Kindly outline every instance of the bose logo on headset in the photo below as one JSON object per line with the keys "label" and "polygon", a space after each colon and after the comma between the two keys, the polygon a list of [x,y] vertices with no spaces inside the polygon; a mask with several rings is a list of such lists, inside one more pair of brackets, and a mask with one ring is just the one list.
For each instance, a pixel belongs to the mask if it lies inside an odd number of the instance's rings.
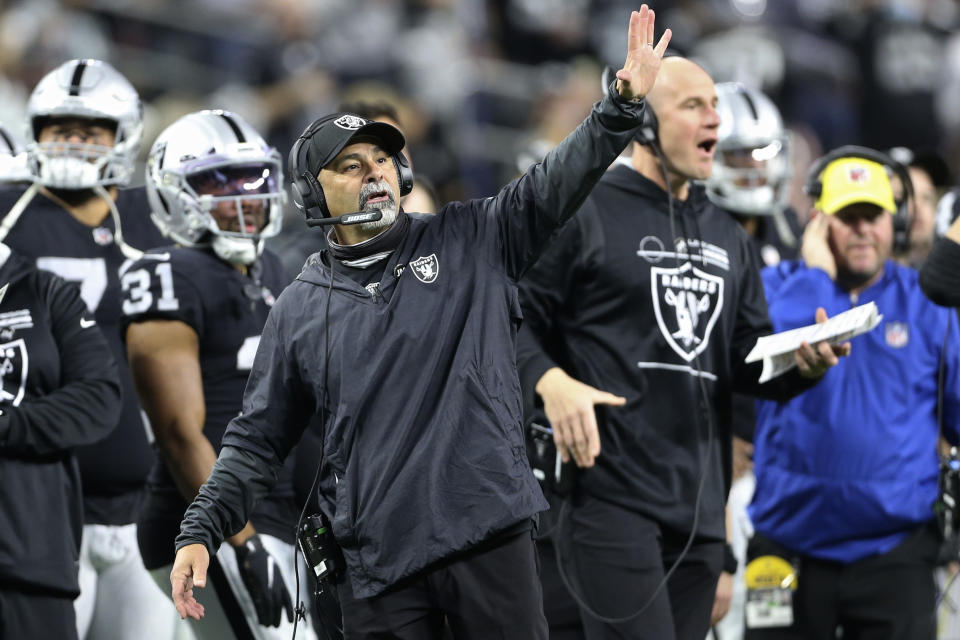
{"label": "bose logo on headset", "polygon": [[331,217],[317,174],[355,137],[361,134],[371,136],[390,156],[397,172],[400,191],[398,198],[407,195],[413,189],[413,173],[408,161],[401,151],[405,144],[403,134],[396,128],[386,123],[371,121],[351,113],[335,113],[316,120],[307,127],[294,144],[288,158],[289,173],[291,177],[293,201],[298,210],[303,212],[309,224],[310,220],[323,220]]}
{"label": "bose logo on headset", "polygon": [[834,161],[845,158],[861,158],[872,161],[887,168],[900,179],[903,188],[900,197],[895,200],[897,209],[893,216],[894,237],[893,248],[894,253],[902,253],[909,249],[910,218],[909,203],[914,198],[914,190],[908,170],[905,166],[888,155],[877,150],[855,145],[845,145],[830,152],[815,161],[810,168],[803,188],[804,192],[816,201],[822,194],[823,186],[820,180],[820,176],[826,167]]}

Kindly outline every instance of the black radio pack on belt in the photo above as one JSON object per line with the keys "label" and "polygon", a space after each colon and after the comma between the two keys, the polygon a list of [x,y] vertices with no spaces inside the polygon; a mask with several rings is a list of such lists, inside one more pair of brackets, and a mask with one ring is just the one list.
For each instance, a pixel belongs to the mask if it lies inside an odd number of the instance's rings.
{"label": "black radio pack on belt", "polygon": [[540,423],[535,419],[527,425],[525,437],[527,452],[533,473],[541,485],[544,492],[562,497],[567,496],[575,486],[577,473],[573,461],[563,463],[554,442],[552,429]]}
{"label": "black radio pack on belt", "polygon": [[343,576],[345,568],[345,562],[341,551],[333,536],[332,530],[323,512],[306,517],[301,523],[298,530],[298,543],[308,565],[314,573],[321,591],[332,582],[336,582]]}

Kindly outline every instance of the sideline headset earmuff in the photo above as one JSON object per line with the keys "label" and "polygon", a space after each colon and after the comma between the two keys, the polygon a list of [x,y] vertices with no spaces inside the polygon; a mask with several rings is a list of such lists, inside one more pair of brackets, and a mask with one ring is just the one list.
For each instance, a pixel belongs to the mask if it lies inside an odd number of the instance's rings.
{"label": "sideline headset earmuff", "polygon": [[[337,113],[323,117],[308,126],[293,145],[288,158],[288,168],[292,183],[292,194],[294,203],[298,210],[303,212],[307,220],[315,220],[329,218],[330,214],[326,204],[322,188],[315,174],[311,172],[307,159],[310,141],[320,128],[332,119],[342,117],[344,113]],[[406,157],[401,150],[390,155],[397,173],[400,192],[399,197],[403,197],[412,191],[414,180],[413,172]]]}
{"label": "sideline headset earmuff", "polygon": [[647,101],[644,106],[641,125],[634,139],[641,145],[659,148],[659,125],[658,120],[652,105]]}
{"label": "sideline headset earmuff", "polygon": [[819,176],[829,164],[842,158],[862,158],[882,165],[898,176],[903,186],[902,195],[896,200],[897,210],[893,216],[894,237],[893,252],[899,254],[909,250],[910,218],[910,202],[914,197],[913,185],[907,168],[887,154],[870,148],[854,145],[845,145],[834,150],[817,159],[809,169],[803,189],[805,193],[815,200],[821,196],[823,187]]}

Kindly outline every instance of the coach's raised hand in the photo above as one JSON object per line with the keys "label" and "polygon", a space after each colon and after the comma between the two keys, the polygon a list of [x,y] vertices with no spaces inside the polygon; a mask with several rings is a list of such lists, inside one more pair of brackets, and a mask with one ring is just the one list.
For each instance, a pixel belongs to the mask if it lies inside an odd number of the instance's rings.
{"label": "coach's raised hand", "polygon": [[644,97],[654,85],[662,59],[672,36],[670,28],[665,30],[658,43],[654,47],[655,12],[644,3],[638,11],[632,11],[629,24],[627,56],[623,68],[617,71],[617,91],[623,99],[638,100]]}

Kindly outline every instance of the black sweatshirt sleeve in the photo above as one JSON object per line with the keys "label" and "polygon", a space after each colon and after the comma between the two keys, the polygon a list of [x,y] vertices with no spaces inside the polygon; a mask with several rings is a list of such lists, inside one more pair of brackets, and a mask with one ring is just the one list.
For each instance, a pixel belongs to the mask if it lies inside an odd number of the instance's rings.
{"label": "black sweatshirt sleeve", "polygon": [[517,364],[522,388],[526,397],[533,397],[535,385],[547,370],[557,365],[550,353],[549,339],[554,331],[554,319],[559,316],[559,310],[572,298],[571,291],[574,282],[579,281],[578,274],[581,270],[582,227],[583,219],[578,216],[561,229],[546,251],[518,285],[519,297],[524,319],[518,334],[517,351]]}
{"label": "black sweatshirt sleeve", "polygon": [[807,378],[801,375],[798,368],[794,368],[775,378],[763,384],[757,383],[762,369],[762,362],[758,362],[743,366],[738,372],[736,376],[744,376],[737,378],[736,390],[742,393],[747,393],[759,398],[781,402],[785,402],[816,385],[822,378]]}
{"label": "black sweatshirt sleeve", "polygon": [[919,283],[922,290],[929,299],[938,305],[952,307],[960,307],[960,244],[946,238],[942,238],[934,246],[919,274]]}
{"label": "black sweatshirt sleeve", "polygon": [[796,368],[763,384],[758,383],[762,368],[762,362],[744,363],[745,358],[760,337],[773,333],[759,265],[754,252],[748,248],[745,234],[741,239],[741,253],[744,263],[741,279],[741,296],[730,354],[735,391],[774,401],[785,401],[816,385],[820,378],[804,378]]}
{"label": "black sweatshirt sleeve", "polygon": [[51,330],[59,352],[61,371],[59,388],[39,397],[26,398],[19,406],[4,406],[0,422],[0,449],[9,454],[25,456],[45,456],[92,443],[108,435],[117,425],[121,404],[121,392],[115,365],[106,342],[97,325],[85,326],[87,311],[76,286],[43,271],[17,282],[14,286],[28,286],[32,281],[37,283],[40,304],[45,305],[51,321]]}

